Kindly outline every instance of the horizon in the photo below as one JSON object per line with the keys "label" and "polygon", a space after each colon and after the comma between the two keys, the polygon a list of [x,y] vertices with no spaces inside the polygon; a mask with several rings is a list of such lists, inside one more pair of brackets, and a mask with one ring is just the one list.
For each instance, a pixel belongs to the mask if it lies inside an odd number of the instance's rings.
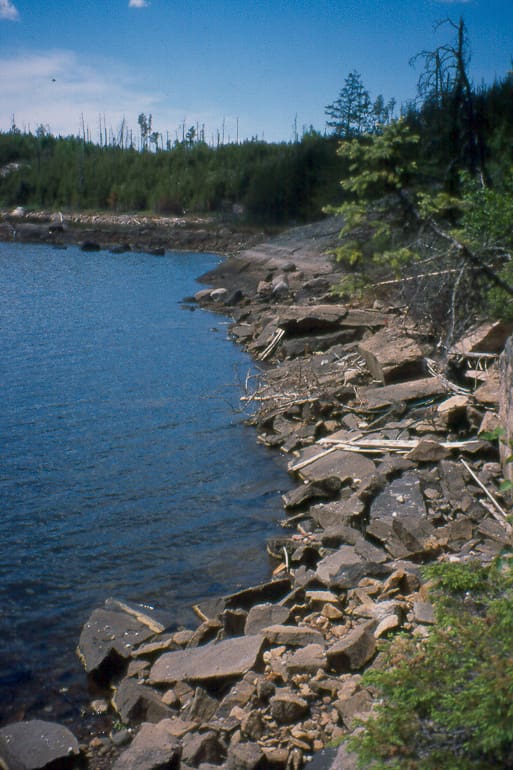
{"label": "horizon", "polygon": [[35,133],[40,125],[56,136],[81,136],[87,127],[91,141],[98,142],[103,129],[116,135],[124,121],[138,138],[138,115],[153,117],[153,129],[174,144],[191,126],[204,128],[206,143],[215,144],[256,139],[272,142],[289,142],[312,129],[323,134],[326,129],[325,107],[336,99],[349,72],[357,70],[373,100],[381,93],[386,101],[396,99],[396,112],[416,95],[420,66],[412,67],[409,60],[423,50],[431,50],[455,37],[448,25],[435,26],[440,20],[465,18],[472,55],[469,70],[474,85],[490,84],[510,72],[513,49],[513,2],[474,0],[421,0],[415,4],[404,0],[279,0],[267,4],[249,0],[243,6],[234,0],[221,0],[214,10],[208,0],[111,0],[110,4],[80,0],[46,0],[43,8],[39,0],[0,0],[0,32],[3,44],[0,59],[0,130],[9,131],[13,123],[22,131]]}

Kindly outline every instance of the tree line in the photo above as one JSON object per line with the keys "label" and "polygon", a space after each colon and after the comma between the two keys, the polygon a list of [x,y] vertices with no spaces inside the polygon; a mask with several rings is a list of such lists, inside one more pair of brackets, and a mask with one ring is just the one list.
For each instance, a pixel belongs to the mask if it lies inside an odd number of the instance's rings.
{"label": "tree line", "polygon": [[493,84],[473,87],[468,73],[470,50],[464,23],[448,21],[449,41],[433,51],[420,52],[413,63],[420,68],[417,99],[401,107],[397,116],[395,100],[386,101],[382,95],[372,99],[358,71],[349,72],[335,101],[326,106],[326,129],[321,132],[312,128],[288,142],[270,143],[258,140],[206,143],[202,127],[183,127],[182,136],[171,143],[153,130],[151,115],[139,115],[139,142],[124,123],[118,133],[108,132],[104,120],[101,142],[93,143],[85,129],[80,136],[56,137],[42,126],[34,133],[21,131],[13,124],[9,131],[0,132],[0,205],[56,209],[109,210],[115,212],[149,211],[159,214],[206,213],[228,214],[234,207],[252,221],[284,224],[319,219],[328,204],[339,205],[353,196],[340,182],[350,175],[351,158],[336,149],[356,140],[364,145],[400,120],[419,138],[414,150],[418,184],[437,186],[454,195],[460,189],[463,170],[486,186],[500,186],[509,178],[513,143],[513,80],[510,72]]}

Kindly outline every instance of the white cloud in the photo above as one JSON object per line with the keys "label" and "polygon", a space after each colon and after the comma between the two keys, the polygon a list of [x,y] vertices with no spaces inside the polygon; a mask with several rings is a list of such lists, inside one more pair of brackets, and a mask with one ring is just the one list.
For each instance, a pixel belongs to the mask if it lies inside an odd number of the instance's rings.
{"label": "white cloud", "polygon": [[136,8],[142,8],[147,7],[151,4],[146,0],[129,0],[129,7]]}
{"label": "white cloud", "polygon": [[0,56],[0,131],[10,130],[12,117],[20,130],[34,132],[39,125],[48,126],[54,135],[81,135],[82,118],[92,140],[98,140],[100,118],[116,135],[124,119],[136,138],[139,132],[137,118],[140,113],[152,114],[154,129],[161,132],[169,131],[172,142],[185,118],[187,126],[197,123],[215,127],[221,125],[223,116],[206,111],[194,113],[175,103],[173,109],[169,107],[170,94],[148,88],[148,79],[142,74],[114,60],[105,58],[81,59],[72,51],[56,50],[42,53],[29,52],[10,58]]}
{"label": "white cloud", "polygon": [[18,21],[20,17],[17,9],[13,3],[9,0],[0,0],[0,20]]}

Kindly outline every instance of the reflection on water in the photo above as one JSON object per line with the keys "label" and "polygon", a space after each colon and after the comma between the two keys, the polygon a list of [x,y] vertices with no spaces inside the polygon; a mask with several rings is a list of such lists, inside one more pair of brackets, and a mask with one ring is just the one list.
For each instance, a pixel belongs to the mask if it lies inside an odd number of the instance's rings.
{"label": "reflection on water", "polygon": [[[203,596],[225,592],[269,576],[262,545],[280,515],[279,489],[287,482],[282,462],[257,444],[252,430],[242,425],[238,409],[239,385],[251,364],[241,351],[225,339],[219,319],[201,311],[182,310],[180,300],[194,291],[194,278],[214,265],[213,255],[172,253],[162,259],[140,254],[83,253],[74,247],[61,252],[46,246],[0,244],[0,359],[2,368],[0,433],[2,514],[0,520],[0,720],[12,719],[21,702],[37,698],[35,710],[43,708],[50,693],[65,687],[80,692],[84,678],[73,653],[81,626],[92,609],[109,596],[157,605],[172,611],[177,623],[192,621],[189,606]],[[73,696],[68,693],[64,712],[74,713]]]}

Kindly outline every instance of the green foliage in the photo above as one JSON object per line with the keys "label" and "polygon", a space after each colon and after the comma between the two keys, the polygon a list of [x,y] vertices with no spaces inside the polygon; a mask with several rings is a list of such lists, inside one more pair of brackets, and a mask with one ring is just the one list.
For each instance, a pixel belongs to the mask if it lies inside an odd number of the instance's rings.
{"label": "green foliage", "polygon": [[347,173],[340,183],[346,199],[339,207],[331,207],[329,211],[341,214],[344,218],[344,225],[341,231],[342,244],[336,250],[336,258],[350,266],[375,264],[383,265],[395,272],[416,257],[411,249],[393,243],[394,224],[402,223],[407,214],[403,206],[402,194],[405,187],[410,184],[416,172],[416,149],[419,139],[401,119],[383,129],[383,133],[340,143],[338,154],[347,169]]}
{"label": "green foliage", "polygon": [[[463,177],[462,215],[460,223],[460,237],[473,249],[485,255],[496,267],[498,275],[509,284],[513,286],[513,264],[511,260],[513,252],[513,230],[511,224],[513,220],[513,172],[510,168],[509,175],[504,175],[500,186],[485,188],[467,175]],[[493,285],[488,288],[486,310],[491,317],[513,320],[513,300],[501,287]]]}
{"label": "green foliage", "polygon": [[373,103],[359,73],[353,70],[346,78],[336,100],[325,108],[326,115],[330,118],[327,122],[327,126],[333,129],[334,135],[342,139],[348,139],[362,136],[369,133],[379,132],[392,118],[395,105],[394,99],[387,103],[380,94]]}
{"label": "green foliage", "polygon": [[149,210],[158,213],[182,214],[185,210],[198,213],[215,212],[226,215],[233,203],[243,205],[249,219],[260,222],[281,223],[319,218],[326,203],[340,197],[338,181],[342,172],[342,163],[335,157],[336,140],[311,131],[294,143],[269,144],[255,141],[211,147],[201,140],[193,127],[184,133],[184,140],[165,150],[159,150],[159,140],[152,129],[152,117],[140,114],[141,151],[134,150],[124,138],[123,144],[98,145],[73,137],[57,138],[40,131],[36,134],[0,133],[0,167],[6,170],[0,177],[0,206],[24,205],[42,208],[111,209],[118,212]]}
{"label": "green foliage", "polygon": [[385,646],[382,665],[365,676],[366,684],[376,687],[381,700],[374,715],[365,725],[361,734],[352,739],[353,748],[358,752],[362,767],[401,770],[438,770],[445,767],[454,770],[484,770],[490,768],[509,768],[513,766],[513,656],[511,643],[513,628],[513,573],[511,554],[505,553],[490,566],[485,567],[477,563],[461,564],[438,564],[429,568],[428,574],[434,584],[431,590],[438,623],[425,641],[402,636]]}
{"label": "green foliage", "polygon": [[391,192],[395,192],[408,186],[417,169],[415,150],[420,137],[412,133],[408,125],[402,120],[398,120],[386,127],[381,134],[369,137],[364,141],[356,139],[341,144],[337,154],[348,163],[349,176],[340,182],[343,190],[361,200],[367,201]]}

